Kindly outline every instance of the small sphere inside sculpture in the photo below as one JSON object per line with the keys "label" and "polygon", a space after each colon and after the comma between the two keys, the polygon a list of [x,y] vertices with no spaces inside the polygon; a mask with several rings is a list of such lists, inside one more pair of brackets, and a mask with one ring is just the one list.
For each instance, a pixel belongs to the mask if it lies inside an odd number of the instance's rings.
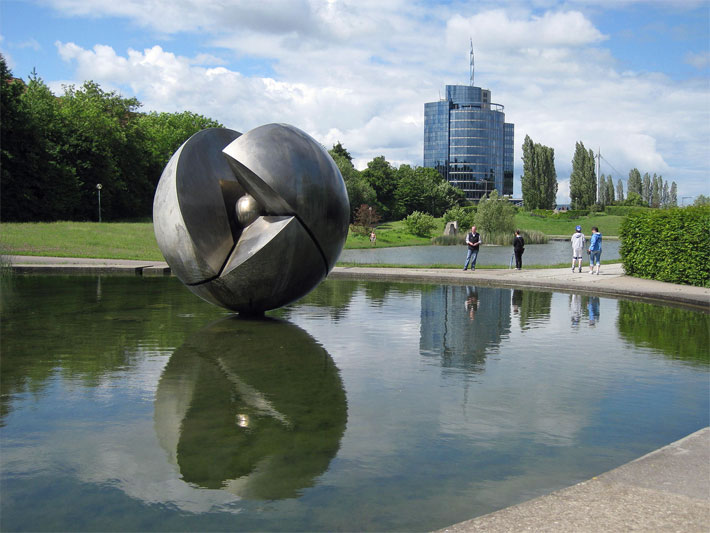
{"label": "small sphere inside sculpture", "polygon": [[237,218],[240,224],[245,227],[250,224],[260,216],[260,207],[255,198],[248,194],[243,195],[245,196],[240,197],[236,204],[236,212]]}

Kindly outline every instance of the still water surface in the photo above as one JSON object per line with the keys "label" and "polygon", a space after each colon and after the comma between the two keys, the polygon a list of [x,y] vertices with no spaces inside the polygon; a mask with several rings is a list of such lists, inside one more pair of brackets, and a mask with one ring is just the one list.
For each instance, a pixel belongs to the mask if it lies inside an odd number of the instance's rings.
{"label": "still water surface", "polygon": [[192,296],[175,278],[13,276],[2,280],[0,437],[2,448],[0,529],[4,531],[369,531],[428,531],[495,510],[589,478],[693,432],[709,423],[708,315],[674,308],[580,295],[457,286],[326,281],[304,299],[259,321],[238,320]]}
{"label": "still water surface", "polygon": [[[428,246],[390,247],[376,247],[361,249],[349,249],[343,250],[338,260],[342,262],[362,264],[438,265],[463,265],[467,254],[465,246]],[[551,241],[546,244],[526,245],[523,257],[523,265],[553,265],[561,263],[571,263],[572,252],[570,241]],[[478,266],[494,265],[503,266],[510,265],[512,256],[512,246],[490,246],[484,245],[480,251],[477,262]],[[620,240],[606,240],[603,245],[602,262],[619,259]],[[585,265],[589,265],[586,253],[583,259]]]}

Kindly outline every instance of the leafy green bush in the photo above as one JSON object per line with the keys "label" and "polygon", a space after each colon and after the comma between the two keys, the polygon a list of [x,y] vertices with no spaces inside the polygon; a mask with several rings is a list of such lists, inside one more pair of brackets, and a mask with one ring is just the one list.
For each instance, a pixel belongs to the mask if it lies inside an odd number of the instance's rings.
{"label": "leafy green bush", "polygon": [[427,237],[431,236],[431,232],[436,228],[437,224],[433,216],[417,211],[415,211],[404,219],[405,225],[410,233],[418,236]]}
{"label": "leafy green bush", "polygon": [[493,190],[489,197],[484,196],[479,202],[475,220],[476,225],[484,232],[491,234],[498,233],[507,233],[512,234],[515,228],[515,213],[512,205],[507,199],[499,197],[497,190]]}
{"label": "leafy green bush", "polygon": [[458,222],[458,226],[459,232],[466,232],[474,223],[476,212],[473,210],[458,206],[455,206],[448,210],[444,215],[444,222],[454,221]]}
{"label": "leafy green bush", "polygon": [[632,206],[614,205],[616,206],[606,206],[605,210],[604,212],[609,215],[626,216],[631,213],[639,211],[648,210],[648,207]]}
{"label": "leafy green bush", "polygon": [[625,272],[629,275],[668,282],[698,286],[710,287],[710,207],[690,207],[682,209],[677,208],[664,210],[651,209],[634,212],[628,215],[622,223],[620,230],[621,245],[620,252]]}

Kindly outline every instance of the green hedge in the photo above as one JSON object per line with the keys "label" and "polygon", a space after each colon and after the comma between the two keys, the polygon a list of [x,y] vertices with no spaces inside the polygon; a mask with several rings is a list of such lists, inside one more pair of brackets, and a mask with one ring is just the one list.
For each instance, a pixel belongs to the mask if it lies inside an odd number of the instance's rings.
{"label": "green hedge", "polygon": [[606,206],[604,210],[605,214],[611,215],[626,216],[632,213],[640,211],[647,211],[651,208],[646,207],[632,206]]}
{"label": "green hedge", "polygon": [[628,215],[622,223],[620,230],[621,245],[620,254],[626,274],[638,277],[689,285],[710,287],[710,207],[689,207],[682,209],[677,208],[665,210],[653,209],[634,212]]}

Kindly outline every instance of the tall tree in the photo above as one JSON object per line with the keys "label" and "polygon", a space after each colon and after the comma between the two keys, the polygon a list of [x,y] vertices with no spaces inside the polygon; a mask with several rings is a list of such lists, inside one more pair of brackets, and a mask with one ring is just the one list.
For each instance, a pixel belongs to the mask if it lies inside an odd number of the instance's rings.
{"label": "tall tree", "polygon": [[627,194],[634,192],[643,197],[642,190],[642,181],[640,171],[636,168],[630,169],[627,185]]}
{"label": "tall tree", "polygon": [[351,221],[355,221],[356,211],[361,205],[374,206],[377,200],[375,191],[369,183],[364,179],[359,171],[354,168],[349,152],[343,147],[341,143],[337,143],[329,152],[341,173],[345,183],[350,203],[350,215]]}
{"label": "tall tree", "polygon": [[651,196],[650,203],[651,207],[656,208],[660,207],[661,203],[662,185],[662,177],[658,176],[654,173],[652,178],[651,191]]}
{"label": "tall tree", "polygon": [[538,161],[538,167],[540,171],[540,179],[542,194],[541,203],[540,207],[544,209],[551,209],[555,207],[558,188],[557,177],[554,162],[554,149],[540,144],[535,144],[535,150],[536,158]]}
{"label": "tall tree", "polygon": [[663,188],[661,196],[661,203],[662,207],[666,208],[670,207],[670,194],[669,185],[668,181],[664,181]]}
{"label": "tall tree", "polygon": [[527,134],[523,143],[523,174],[521,181],[524,206],[528,209],[552,209],[555,204],[558,186],[554,162],[554,149],[534,142]]}
{"label": "tall tree", "polygon": [[616,191],[616,201],[621,202],[625,201],[624,200],[624,194],[623,183],[620,177],[617,182]]}
{"label": "tall tree", "polygon": [[570,193],[573,209],[585,209],[591,207],[596,201],[597,182],[594,161],[594,155],[592,150],[586,150],[582,142],[577,142],[572,162],[572,172],[570,176]]}
{"label": "tall tree", "polygon": [[677,185],[675,181],[673,181],[670,188],[669,195],[669,205],[672,207],[677,207]]}
{"label": "tall tree", "polygon": [[613,205],[615,202],[615,191],[612,176],[608,174],[606,185],[606,199],[607,205]]}
{"label": "tall tree", "polygon": [[377,196],[377,203],[380,211],[383,215],[385,219],[390,219],[393,215],[395,208],[395,191],[397,187],[396,171],[386,159],[384,156],[378,156],[368,163],[366,169],[361,174],[374,190]]}
{"label": "tall tree", "polygon": [[348,150],[344,148],[340,141],[337,142],[329,152],[330,152],[332,156],[336,155],[336,154],[341,156],[348,160],[352,165],[352,157]]}
{"label": "tall tree", "polygon": [[523,174],[521,177],[521,185],[524,208],[531,210],[540,208],[540,185],[538,182],[539,171],[536,167],[535,148],[534,141],[526,134],[522,147],[523,154],[522,158],[523,162]]}
{"label": "tall tree", "polygon": [[598,191],[597,198],[598,203],[603,207],[608,204],[607,198],[606,177],[604,174],[600,174],[599,179]]}
{"label": "tall tree", "polygon": [[646,206],[650,206],[651,202],[651,191],[652,189],[651,184],[651,180],[650,176],[647,172],[643,174],[642,183],[642,189],[641,194],[643,202]]}

